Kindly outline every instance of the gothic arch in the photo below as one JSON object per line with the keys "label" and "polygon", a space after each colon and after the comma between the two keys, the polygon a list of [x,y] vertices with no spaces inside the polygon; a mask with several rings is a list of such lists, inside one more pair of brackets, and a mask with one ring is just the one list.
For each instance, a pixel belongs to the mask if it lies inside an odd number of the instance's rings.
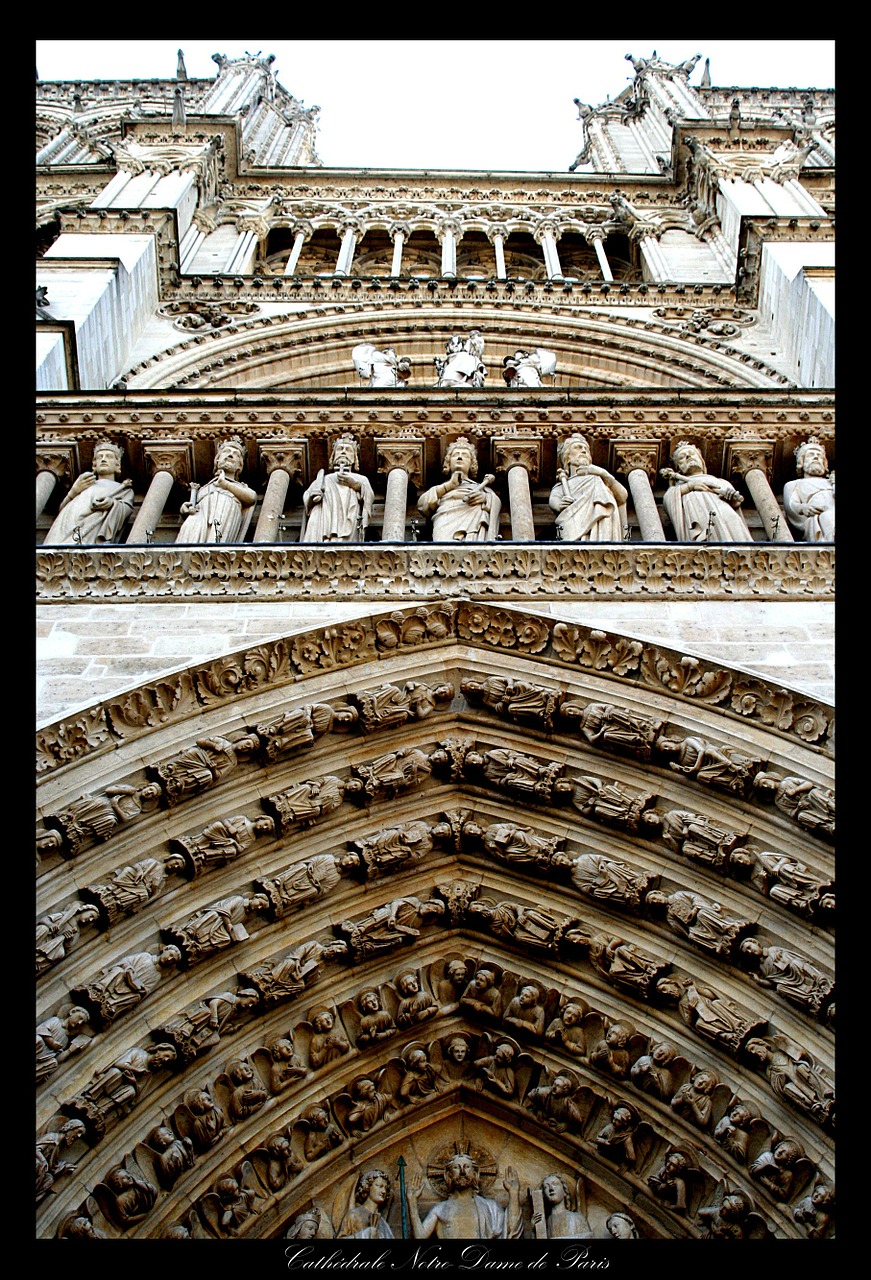
{"label": "gothic arch", "polygon": [[[793,1213],[817,1182],[831,1181],[833,1132],[831,930],[833,812],[830,708],[758,678],[658,646],[523,611],[462,602],[394,610],[284,637],[152,681],[40,732],[38,872],[44,918],[79,904],[97,911],[60,941],[37,937],[39,1021],[66,1018],[70,1003],[87,1007],[94,1036],[65,1058],[43,1040],[38,1140],[81,1118],[86,1133],[72,1145],[75,1173],[51,1173],[39,1207],[40,1235],[55,1235],[77,1213],[106,1235],[157,1236],[181,1221],[196,1234],[225,1236],[212,1191],[222,1176],[249,1182],[258,1212],[238,1222],[239,1235],[275,1237],[314,1202],[329,1216],[359,1171],[372,1167],[425,1172],[437,1149],[470,1142],[482,1152],[487,1194],[498,1195],[507,1165],[520,1169],[524,1234],[533,1232],[528,1190],[550,1171],[583,1181],[589,1222],[598,1234],[615,1208],[628,1207],[642,1236],[698,1236],[725,1180],[748,1200],[745,1230],[803,1235]],[[151,1134],[167,1122],[179,1139],[197,1133],[183,1099],[204,1087],[227,1114],[234,1106],[228,1063],[247,1057],[264,1098],[201,1151],[171,1187],[160,1182]],[[124,958],[174,943],[183,954],[140,1002],[100,976]],[[105,1179],[121,1163],[155,1188],[148,1209],[125,1223]],[[329,1004],[349,1049],[313,1066],[313,1009]],[[267,1047],[290,1032],[304,1072],[281,1089]],[[337,1137],[320,1155],[307,1155],[306,1110],[323,1103]],[[294,1156],[270,1190],[263,1143],[284,1132]],[[173,1046],[172,1065],[128,1064],[126,1093],[113,1064],[161,1043]],[[491,968],[502,1006],[473,1004],[465,988],[480,968]],[[686,1156],[684,1213],[661,1166],[675,1149]],[[397,1030],[375,1017],[368,1039],[356,1000],[373,988]],[[356,1081],[364,1076],[386,1097],[352,1122]],[[663,1041],[673,1049],[668,1088],[642,1061]],[[413,969],[428,1000],[403,1008],[398,976]],[[474,1067],[450,1066],[447,1042],[463,1035]],[[786,1169],[772,1168],[771,1152],[783,1138],[798,1144]],[[569,1022],[555,1026],[568,1002],[580,1008],[584,1053]],[[482,1064],[502,1042],[514,1048],[509,1066]],[[428,1058],[417,1083],[407,1069],[415,1044]],[[539,993],[526,1012],[509,1006],[525,985]],[[742,942],[750,937],[769,951],[765,972]],[[245,829],[238,817],[273,819],[273,831]],[[612,1131],[616,1107],[629,1110],[628,1131]],[[729,1116],[740,1101],[747,1115],[729,1134]],[[151,782],[161,795],[124,800]],[[448,973],[450,958],[464,961],[462,979]],[[237,993],[252,990],[257,1002],[241,1009]],[[568,1077],[570,1108],[553,1081]],[[433,1170],[422,1204],[437,1200]],[[214,999],[217,1028],[210,1041],[208,1007]],[[400,1234],[396,1196],[388,1220]]]}

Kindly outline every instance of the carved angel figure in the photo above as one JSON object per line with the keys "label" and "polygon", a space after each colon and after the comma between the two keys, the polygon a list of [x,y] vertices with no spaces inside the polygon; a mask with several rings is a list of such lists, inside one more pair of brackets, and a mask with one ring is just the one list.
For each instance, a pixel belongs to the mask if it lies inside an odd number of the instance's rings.
{"label": "carved angel figure", "polygon": [[398,357],[393,348],[380,349],[368,342],[353,347],[352,358],[358,376],[367,382],[369,388],[404,388],[411,376],[411,360],[406,357]]}
{"label": "carved angel figure", "polygon": [[533,1204],[532,1225],[537,1238],[556,1239],[560,1238],[581,1239],[591,1239],[593,1234],[585,1213],[585,1197],[583,1179],[577,1178],[574,1195],[567,1179],[560,1174],[553,1172],[544,1177],[537,1192],[534,1188],[530,1188],[530,1198]]}
{"label": "carved angel figure", "polygon": [[386,1219],[392,1192],[391,1179],[382,1169],[368,1169],[359,1174],[353,1186],[352,1202],[338,1224],[336,1238],[367,1239],[394,1239],[394,1234]]}
{"label": "carved angel figure", "polygon": [[546,349],[539,348],[531,351],[518,349],[512,354],[504,357],[502,375],[507,387],[525,389],[542,387],[542,377],[552,376],[556,370],[557,357],[554,352]]}

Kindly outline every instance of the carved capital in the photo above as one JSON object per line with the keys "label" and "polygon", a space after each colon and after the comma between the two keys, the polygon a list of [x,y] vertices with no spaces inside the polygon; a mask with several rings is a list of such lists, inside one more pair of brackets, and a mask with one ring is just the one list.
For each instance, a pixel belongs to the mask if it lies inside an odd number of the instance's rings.
{"label": "carved capital", "polygon": [[211,214],[198,209],[194,214],[192,218],[193,225],[201,232],[206,235],[212,233],[216,228],[218,224],[216,218]]}
{"label": "carved capital", "polygon": [[743,440],[731,440],[726,442],[724,454],[724,474],[728,475],[737,474],[745,478],[750,471],[761,470],[769,481],[771,477],[774,453],[774,441],[755,438]]}
{"label": "carved capital", "polygon": [[498,472],[506,472],[516,466],[522,466],[527,472],[531,482],[536,482],[539,476],[541,445],[541,441],[536,438],[510,437],[492,438],[491,446],[494,469]]}
{"label": "carved capital", "polygon": [[179,484],[188,484],[195,473],[192,443],[183,441],[143,441],[143,454],[149,479],[159,472],[168,472],[173,478]]}
{"label": "carved capital", "polygon": [[50,472],[58,482],[71,478],[79,470],[78,447],[74,445],[67,445],[37,446],[36,453],[36,474],[43,472]]}
{"label": "carved capital", "polygon": [[406,241],[411,234],[411,227],[407,222],[394,222],[389,228],[388,233],[390,235],[391,241],[395,241],[396,235],[401,234]]}
{"label": "carved capital", "polygon": [[270,229],[268,221],[262,215],[249,213],[241,216],[235,221],[235,228],[240,234],[246,232],[252,232],[261,240],[267,237]]}
{"label": "carved capital", "polygon": [[596,241],[604,242],[608,234],[606,229],[602,224],[596,225],[589,225],[584,228],[584,237],[591,244]]}
{"label": "carved capital", "polygon": [[627,475],[636,470],[643,470],[653,486],[661,466],[662,442],[652,439],[639,439],[620,439],[611,441],[609,455],[609,468],[615,472]]}
{"label": "carved capital", "polygon": [[659,240],[663,233],[664,227],[651,222],[638,222],[630,229],[629,236],[630,241],[635,242],[649,238]]}
{"label": "carved capital", "polygon": [[509,233],[506,225],[501,223],[497,223],[487,226],[485,233],[488,240],[492,245],[498,238],[503,241],[507,239]]}
{"label": "carved capital", "polygon": [[301,438],[288,441],[274,442],[258,442],[258,457],[268,477],[276,470],[283,470],[295,481],[305,484],[308,472],[308,441]]}
{"label": "carved capital", "polygon": [[337,229],[341,237],[344,237],[348,232],[352,232],[358,240],[365,234],[365,228],[363,224],[359,219],[351,217],[346,217],[339,222]]}
{"label": "carved capital", "polygon": [[443,219],[437,224],[436,235],[441,244],[447,234],[452,234],[457,242],[461,240],[464,233],[462,225],[455,219]]}
{"label": "carved capital", "polygon": [[546,235],[550,235],[556,243],[561,238],[562,231],[555,222],[547,221],[542,221],[533,230],[532,234],[535,241],[540,244]]}
{"label": "carved capital", "polygon": [[304,238],[304,242],[310,239],[314,230],[312,224],[306,220],[298,220],[293,223],[292,230],[294,236],[302,234]]}
{"label": "carved capital", "polygon": [[415,438],[410,440],[375,439],[376,461],[376,469],[379,474],[387,474],[395,468],[400,468],[406,472],[411,483],[419,488],[422,486],[424,471],[424,440]]}

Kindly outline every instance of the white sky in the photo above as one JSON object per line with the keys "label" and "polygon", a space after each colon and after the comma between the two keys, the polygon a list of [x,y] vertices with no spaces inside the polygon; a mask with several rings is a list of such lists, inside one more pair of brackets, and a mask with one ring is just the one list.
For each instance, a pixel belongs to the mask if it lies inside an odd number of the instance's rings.
{"label": "white sky", "polygon": [[652,52],[675,64],[702,53],[689,83],[699,84],[706,56],[710,58],[712,83],[719,86],[833,88],[835,84],[835,42],[831,40],[728,41],[687,39],[406,41],[402,40],[177,40],[36,41],[36,66],[41,79],[86,79],[175,78],[177,48],[183,48],[188,76],[213,78],[218,70],[210,55],[217,51],[233,59],[246,52],[277,55],[273,68],[281,85],[307,106],[320,105],[317,150],[324,166],[565,172],[582,145],[574,97],[594,106],[618,95],[634,74],[625,54],[648,58]]}

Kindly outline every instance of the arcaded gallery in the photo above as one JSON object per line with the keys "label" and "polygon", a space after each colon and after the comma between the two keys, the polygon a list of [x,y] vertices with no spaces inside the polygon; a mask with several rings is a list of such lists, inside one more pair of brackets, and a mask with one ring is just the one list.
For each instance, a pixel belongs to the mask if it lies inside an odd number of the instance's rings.
{"label": "arcaded gallery", "polygon": [[272,55],[216,56],[210,78],[189,77],[182,52],[162,81],[37,81],[37,270],[36,1231],[38,1238],[232,1238],[300,1242],[588,1241],[603,1257],[611,1239],[821,1239],[834,1237],[834,91],[720,87],[692,49],[683,64],[638,55],[616,65],[609,101],[577,104],[578,153],[559,174],[328,168],[317,155],[317,116],[277,80]]}

